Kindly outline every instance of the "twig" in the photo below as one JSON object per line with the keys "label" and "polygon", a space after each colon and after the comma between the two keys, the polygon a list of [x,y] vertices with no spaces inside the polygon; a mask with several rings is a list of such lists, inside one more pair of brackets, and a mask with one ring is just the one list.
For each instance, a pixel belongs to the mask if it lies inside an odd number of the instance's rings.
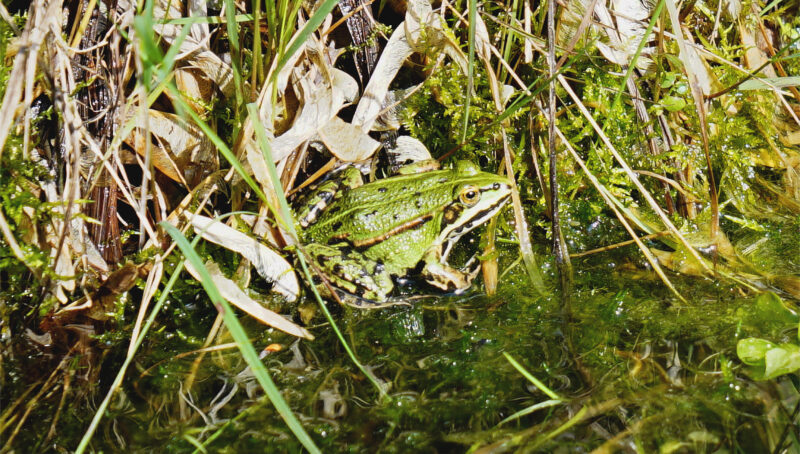
{"label": "twig", "polygon": [[[583,252],[570,254],[570,258],[575,258],[582,257],[590,255],[597,253],[604,252],[629,245],[637,243],[635,240],[627,240],[622,242]],[[670,232],[666,231],[661,231],[663,232],[659,232],[639,237],[640,240],[644,240],[656,238],[663,236],[669,235]]]}

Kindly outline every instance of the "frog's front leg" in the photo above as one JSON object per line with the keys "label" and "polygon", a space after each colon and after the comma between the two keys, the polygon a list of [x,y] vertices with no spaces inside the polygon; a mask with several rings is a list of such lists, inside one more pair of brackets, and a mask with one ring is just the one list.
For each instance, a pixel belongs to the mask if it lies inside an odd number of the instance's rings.
{"label": "frog's front leg", "polygon": [[[326,277],[332,286],[345,292],[345,294],[337,293],[341,301],[346,304],[358,307],[379,307],[387,305],[388,295],[392,290],[394,285],[390,275],[380,263],[369,259],[346,243],[327,245],[312,243],[304,247],[306,255],[320,273]],[[331,293],[324,282],[315,280],[315,285],[323,296],[332,297]]]}
{"label": "frog's front leg", "polygon": [[420,275],[430,284],[445,291],[460,293],[468,289],[480,270],[480,266],[467,272],[462,271],[454,268],[445,263],[442,256],[441,245],[428,250],[423,259],[425,264]]}

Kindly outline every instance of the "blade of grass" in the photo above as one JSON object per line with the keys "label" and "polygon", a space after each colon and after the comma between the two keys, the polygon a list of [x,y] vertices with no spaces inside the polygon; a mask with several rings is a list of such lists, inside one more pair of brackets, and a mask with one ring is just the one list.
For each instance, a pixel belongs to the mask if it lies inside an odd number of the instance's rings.
{"label": "blade of grass", "polygon": [[573,417],[563,424],[556,429],[543,435],[534,442],[530,449],[534,449],[540,446],[549,440],[555,437],[564,432],[581,421],[587,413],[587,407],[582,407]]}
{"label": "blade of grass", "polygon": [[276,65],[269,78],[269,83],[274,85],[275,79],[283,67],[289,60],[294,53],[298,51],[308,38],[324,21],[327,16],[333,9],[337,5],[339,0],[325,0],[311,17],[301,30],[297,32],[285,51],[280,56]]}
{"label": "blade of grass", "polygon": [[529,414],[534,412],[540,409],[548,408],[564,403],[563,401],[555,399],[550,399],[530,406],[526,408],[516,412],[498,423],[498,427],[499,426],[508,422]]}
{"label": "blade of grass", "polygon": [[226,326],[241,352],[243,357],[251,369],[257,380],[278,412],[295,436],[308,451],[314,453],[321,453],[293,413],[279,391],[257,353],[229,304],[220,294],[202,260],[189,242],[176,227],[166,222],[159,223],[173,239],[181,250],[186,258],[201,276],[201,283],[215,307],[222,313]]}
{"label": "blade of grass", "polygon": [[563,399],[556,393],[550,389],[543,383],[537,379],[531,374],[509,354],[507,352],[503,352],[504,357],[508,360],[510,364],[541,391],[550,397],[554,400],[563,401]]}
{"label": "blade of grass", "polygon": [[[226,24],[231,54],[232,67],[234,79],[235,91],[235,104],[236,120],[238,120],[240,110],[243,104],[243,87],[241,67],[241,61],[238,28],[235,20],[236,12],[235,6],[233,0],[224,0],[225,9],[226,15]],[[235,129],[239,127],[240,122],[235,120],[234,125]],[[236,136],[235,130],[232,136]],[[233,20],[227,20],[229,17]]]}
{"label": "blade of grass", "polygon": [[468,76],[464,107],[464,118],[460,143],[465,143],[468,129],[469,119],[469,113],[474,82],[475,39],[477,15],[477,0],[468,0]]}
{"label": "blade of grass", "polygon": [[[286,229],[294,238],[298,238],[294,225],[292,216],[282,188],[277,173],[272,157],[270,144],[267,138],[266,132],[258,116],[258,109],[255,103],[251,103],[246,106],[256,134],[257,140],[266,161],[271,180],[275,186],[275,191],[279,199],[281,217],[285,220]],[[362,373],[366,376],[379,392],[381,399],[386,397],[385,386],[381,384],[373,374],[364,367],[346,341],[314,285],[309,285],[316,298],[321,309],[351,360]],[[302,253],[297,253],[304,276],[310,284],[313,280]]]}
{"label": "blade of grass", "polygon": [[260,23],[261,19],[261,0],[254,0],[253,11],[253,47],[252,51],[253,55],[253,59],[251,81],[251,87],[257,87],[261,81],[262,67],[261,31]]}
{"label": "blade of grass", "polygon": [[664,0],[659,0],[659,1],[651,15],[651,19],[628,66],[625,74],[618,88],[612,105],[612,111],[616,110],[621,98],[621,96],[633,71],[636,67],[636,62],[644,48],[650,37],[664,5]]}

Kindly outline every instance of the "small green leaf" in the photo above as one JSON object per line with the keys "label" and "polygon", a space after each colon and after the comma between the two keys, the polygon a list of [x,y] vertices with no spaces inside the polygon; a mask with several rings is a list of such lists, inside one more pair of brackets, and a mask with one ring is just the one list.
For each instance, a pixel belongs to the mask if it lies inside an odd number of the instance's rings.
{"label": "small green leaf", "polygon": [[766,352],[765,360],[766,365],[765,370],[765,379],[770,379],[785,374],[791,373],[800,369],[800,346],[792,344],[783,344]]}
{"label": "small green leaf", "polygon": [[746,364],[753,366],[752,374],[755,379],[760,380],[765,380],[775,378],[779,376],[797,371],[800,367],[800,346],[793,344],[785,344],[777,345],[764,339],[748,338],[740,341],[737,345],[737,353],[740,359]]}
{"label": "small green leaf", "polygon": [[675,83],[676,79],[676,74],[672,72],[668,72],[663,74],[665,75],[664,76],[660,84],[661,88],[668,88],[670,87]]}
{"label": "small green leaf", "polygon": [[773,343],[763,339],[751,338],[747,338],[739,341],[737,345],[737,354],[742,362],[749,365],[764,365],[764,358],[768,350],[776,346]]}
{"label": "small green leaf", "polygon": [[672,96],[667,96],[661,100],[661,104],[667,111],[674,112],[682,110],[686,105],[686,103],[684,99]]}

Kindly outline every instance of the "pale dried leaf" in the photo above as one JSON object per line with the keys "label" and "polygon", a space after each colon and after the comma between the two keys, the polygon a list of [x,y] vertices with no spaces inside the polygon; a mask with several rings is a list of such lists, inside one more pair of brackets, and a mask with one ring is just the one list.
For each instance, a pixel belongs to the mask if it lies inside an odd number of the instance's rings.
{"label": "pale dried leaf", "polygon": [[[191,68],[195,68],[203,73],[204,77],[216,84],[224,96],[229,98],[233,96],[235,88],[233,71],[230,65],[224,61],[215,53],[206,49],[188,55],[182,62]],[[249,94],[249,90],[242,90]],[[245,81],[246,87],[249,86]],[[201,98],[205,100],[210,98]]]}
{"label": "pale dried leaf", "polygon": [[[266,196],[271,207],[276,209],[279,205],[279,199],[275,191],[275,185],[270,177],[268,167],[263,155],[253,142],[251,142],[245,146],[247,161],[262,190]],[[286,222],[293,222],[291,219],[283,221]],[[283,236],[288,238],[288,235]]]}
{"label": "pale dried leaf", "polygon": [[330,152],[340,160],[348,162],[362,161],[370,157],[377,151],[381,144],[363,132],[360,127],[345,122],[338,117],[333,117],[326,125],[319,129],[318,133],[322,141]]}
{"label": "pale dried leaf", "polygon": [[[312,334],[305,329],[288,320],[279,314],[266,308],[251,298],[233,281],[224,276],[216,263],[209,261],[205,266],[222,297],[234,306],[263,323],[274,328],[295,336],[305,338],[310,340],[314,338]],[[201,280],[200,275],[187,259],[184,264],[188,272],[196,279]]]}
{"label": "pale dried leaf", "polygon": [[354,114],[352,124],[360,126],[365,133],[373,130],[378,117],[385,106],[389,86],[407,58],[415,52],[435,54],[443,50],[466,74],[468,62],[458,43],[452,41],[448,34],[443,31],[441,17],[433,11],[428,0],[413,0],[408,3],[405,21],[398,26],[387,42]]}
{"label": "pale dried leaf", "polygon": [[[593,13],[598,25],[594,27],[598,32],[605,36],[605,40],[597,42],[596,46],[602,55],[611,62],[623,66],[629,65],[644,35],[653,4],[637,0],[611,0],[611,11],[604,1],[595,1]],[[580,29],[580,24],[594,0],[570,0],[561,19],[559,30],[559,41],[563,44],[571,40]],[[645,70],[652,64],[652,60],[648,57],[653,51],[653,47],[645,47],[637,60],[636,64],[639,69]]]}
{"label": "pale dried leaf", "polygon": [[[769,58],[766,53],[758,47],[755,37],[748,27],[746,23],[742,21],[738,26],[741,43],[745,50],[744,58],[745,66],[750,69],[753,70],[762,66],[768,62]],[[773,78],[777,76],[775,70],[771,65],[767,65],[760,71],[763,75],[769,78]]]}
{"label": "pale dried leaf", "polygon": [[390,150],[391,153],[394,157],[396,162],[419,162],[432,159],[430,152],[424,144],[417,139],[410,136],[399,136],[396,140],[396,147]]}
{"label": "pale dried leaf", "polygon": [[[213,144],[197,125],[175,114],[150,109],[148,121],[151,135],[155,137],[159,146],[150,146],[151,156],[155,167],[175,181],[186,182],[192,187],[206,176],[216,171],[218,166],[216,149]],[[145,127],[144,122],[140,115],[136,115],[136,127],[126,139],[126,143],[132,147],[138,154],[145,156],[147,149],[147,139],[144,135]]]}
{"label": "pale dried leaf", "polygon": [[94,243],[90,240],[86,226],[83,220],[79,218],[73,218],[70,225],[71,229],[70,236],[70,244],[76,255],[85,259],[89,265],[102,273],[108,273],[110,269],[107,263],[104,259]]}
{"label": "pale dried leaf", "polygon": [[712,93],[714,84],[719,85],[713,75],[705,59],[700,54],[697,47],[693,45],[694,43],[691,33],[684,33],[685,40],[688,45],[684,47],[685,53],[682,54],[681,59],[686,67],[686,71],[690,81],[698,87],[703,95],[706,96]]}
{"label": "pale dried leaf", "polygon": [[489,35],[488,30],[484,21],[479,14],[477,18],[475,30],[475,43],[476,53],[479,57],[479,58],[485,62],[489,62],[491,59],[491,39]]}
{"label": "pale dried leaf", "polygon": [[359,102],[353,117],[352,124],[361,126],[362,131],[366,133],[371,130],[381,111],[383,102],[386,98],[389,86],[407,58],[413,53],[401,24],[392,34],[383,50],[367,86]]}
{"label": "pale dried leaf", "polygon": [[302,144],[316,135],[319,128],[333,119],[342,108],[349,104],[349,101],[357,91],[358,84],[352,77],[340,70],[332,68],[331,72],[332,80],[315,83],[305,78],[301,78],[295,90],[302,94],[301,110],[295,119],[290,129],[272,141],[272,148],[273,158],[275,162],[282,160]]}
{"label": "pale dried leaf", "polygon": [[292,267],[282,256],[258,241],[222,223],[204,216],[196,215],[191,218],[191,223],[196,232],[206,240],[215,243],[241,255],[252,263],[258,273],[266,280],[273,283],[273,291],[281,294],[289,301],[295,301],[299,293],[299,284]]}
{"label": "pale dried leaf", "polygon": [[213,99],[214,93],[214,89],[210,81],[201,75],[200,71],[190,68],[179,68],[174,71],[175,84],[180,92],[185,95],[184,99],[192,108],[197,114],[203,114],[207,109],[208,102]]}

